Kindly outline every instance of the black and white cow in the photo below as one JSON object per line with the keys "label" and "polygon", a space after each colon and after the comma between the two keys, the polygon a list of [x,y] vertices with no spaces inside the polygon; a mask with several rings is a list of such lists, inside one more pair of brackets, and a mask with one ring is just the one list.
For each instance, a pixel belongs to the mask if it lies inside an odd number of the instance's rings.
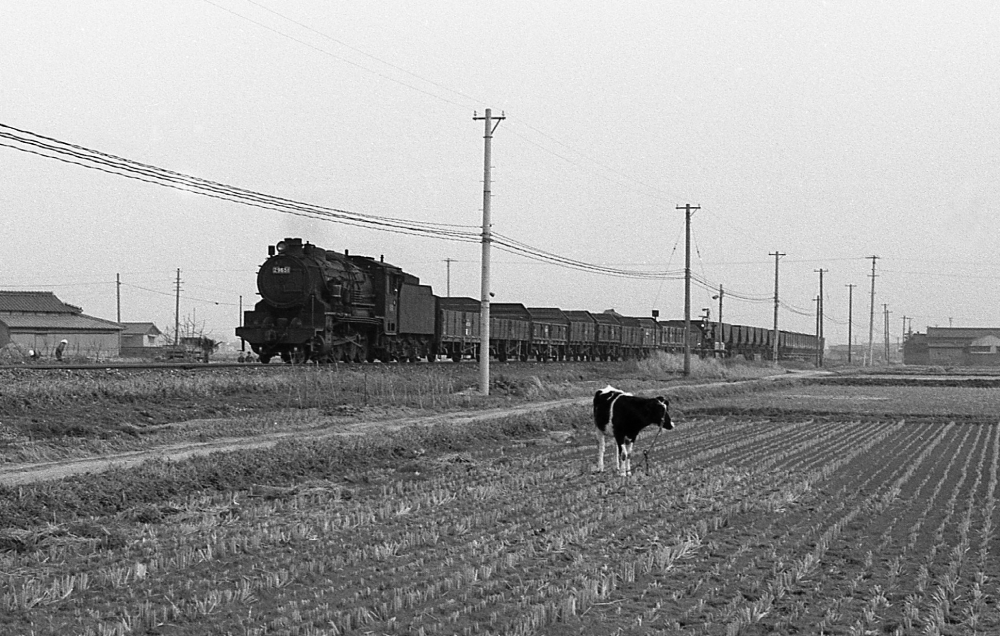
{"label": "black and white cow", "polygon": [[664,397],[649,398],[637,397],[608,385],[594,395],[594,417],[599,447],[597,469],[600,473],[604,468],[605,442],[606,436],[614,436],[617,445],[616,466],[620,475],[624,476],[631,473],[630,459],[634,441],[641,430],[649,425],[655,424],[667,430],[671,430],[675,427],[668,413],[669,403]]}

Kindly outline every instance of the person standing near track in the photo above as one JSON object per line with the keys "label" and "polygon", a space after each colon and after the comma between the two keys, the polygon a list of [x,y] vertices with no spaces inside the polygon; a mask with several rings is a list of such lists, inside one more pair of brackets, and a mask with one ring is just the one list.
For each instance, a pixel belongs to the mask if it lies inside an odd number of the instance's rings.
{"label": "person standing near track", "polygon": [[62,339],[58,345],[55,350],[55,354],[57,361],[62,361],[63,353],[68,343],[67,339]]}

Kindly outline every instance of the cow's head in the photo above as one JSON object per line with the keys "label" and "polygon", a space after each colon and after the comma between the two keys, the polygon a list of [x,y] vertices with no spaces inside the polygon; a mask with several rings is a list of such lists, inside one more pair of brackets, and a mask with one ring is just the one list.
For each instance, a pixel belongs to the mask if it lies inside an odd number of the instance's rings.
{"label": "cow's head", "polygon": [[665,398],[659,395],[656,399],[660,406],[662,406],[662,416],[659,422],[660,427],[667,430],[671,430],[674,428],[674,424],[671,419],[669,412],[669,401]]}

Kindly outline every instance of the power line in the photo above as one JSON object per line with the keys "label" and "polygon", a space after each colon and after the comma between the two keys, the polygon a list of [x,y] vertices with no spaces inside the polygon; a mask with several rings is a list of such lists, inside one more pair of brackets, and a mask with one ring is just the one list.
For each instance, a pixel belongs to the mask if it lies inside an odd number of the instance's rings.
{"label": "power line", "polygon": [[[176,172],[63,141],[0,123],[0,137],[14,143],[0,143],[4,147],[134,180],[240,204],[308,218],[340,223],[395,233],[472,243],[480,241],[480,235],[473,226],[429,222],[363,214],[284,198]],[[583,262],[533,247],[509,237],[494,233],[494,241],[498,249],[566,268],[619,277],[642,279],[672,279],[680,277],[679,272],[663,271],[638,271],[615,268]]]}

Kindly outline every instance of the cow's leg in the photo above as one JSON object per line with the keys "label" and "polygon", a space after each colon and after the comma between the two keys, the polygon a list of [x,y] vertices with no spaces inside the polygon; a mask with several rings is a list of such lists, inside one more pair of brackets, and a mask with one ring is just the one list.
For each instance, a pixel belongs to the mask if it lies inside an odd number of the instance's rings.
{"label": "cow's leg", "polygon": [[616,439],[616,450],[615,454],[616,464],[616,472],[619,473],[621,472],[621,453],[622,451],[621,442]]}
{"label": "cow's leg", "polygon": [[633,445],[633,441],[626,441],[622,446],[622,455],[623,457],[621,474],[626,476],[631,474],[631,461],[630,463]]}
{"label": "cow's leg", "polygon": [[630,458],[634,440],[624,438],[620,440],[616,440],[618,453],[616,457],[616,467],[620,476],[626,476],[631,473]]}
{"label": "cow's leg", "polygon": [[595,432],[597,437],[598,445],[597,470],[599,472],[604,472],[604,459],[606,448],[605,434],[598,429]]}

